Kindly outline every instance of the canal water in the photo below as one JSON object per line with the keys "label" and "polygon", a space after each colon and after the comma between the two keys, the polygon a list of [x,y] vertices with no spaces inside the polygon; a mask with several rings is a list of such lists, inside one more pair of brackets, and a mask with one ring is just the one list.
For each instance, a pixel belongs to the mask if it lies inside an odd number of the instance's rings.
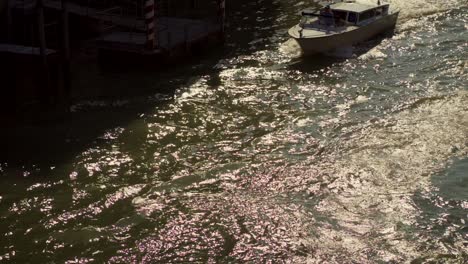
{"label": "canal water", "polygon": [[153,72],[147,69],[102,71],[90,78],[93,66],[80,67],[74,84],[103,97],[81,100],[72,106],[72,120],[34,123],[20,127],[2,127],[2,151],[0,163],[0,262],[10,263],[242,263],[467,263],[468,257],[468,8],[465,0],[391,0],[401,11],[395,35],[381,38],[323,56],[302,58],[296,44],[287,38],[286,30],[297,22],[299,10],[315,5],[308,1],[274,0],[228,2],[228,30],[225,46],[178,68]]}

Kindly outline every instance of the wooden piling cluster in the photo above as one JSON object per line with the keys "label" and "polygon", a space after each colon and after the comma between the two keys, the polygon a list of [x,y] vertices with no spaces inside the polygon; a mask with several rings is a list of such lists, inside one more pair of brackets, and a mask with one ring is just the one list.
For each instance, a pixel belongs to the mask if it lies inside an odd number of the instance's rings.
{"label": "wooden piling cluster", "polygon": [[[2,109],[10,112],[14,112],[26,105],[37,102],[44,108],[66,107],[71,84],[70,63],[70,48],[68,14],[66,7],[66,0],[62,0],[62,14],[59,25],[61,26],[62,46],[51,49],[48,45],[46,28],[48,24],[46,21],[44,0],[37,0],[33,3],[28,5],[24,2],[18,2],[14,0],[7,0],[6,9],[6,37],[0,45],[0,68],[5,77],[2,81],[6,84],[6,88],[1,91],[3,99],[8,103],[1,101]],[[24,37],[18,38],[18,29],[29,27],[32,31],[30,37]],[[19,26],[14,23],[19,21],[23,24]]]}
{"label": "wooden piling cluster", "polygon": [[[99,28],[100,36],[95,39],[99,54],[111,56],[98,56],[102,58],[110,57],[118,61],[124,57],[144,58],[156,65],[167,62],[168,58],[177,58],[190,56],[195,47],[221,42],[224,32],[225,10],[225,0],[217,0],[212,4],[210,0],[206,0],[206,6],[211,6],[209,10],[198,11],[193,15],[182,16],[191,12],[185,11],[178,11],[177,6],[170,0],[146,0],[135,2],[135,11],[125,10],[125,6],[107,6],[97,7],[94,1],[88,1],[88,5],[84,5],[82,0],[7,0],[5,22],[6,32],[5,45],[1,47],[0,56],[10,59],[29,57],[40,64],[34,63],[37,75],[41,77],[39,84],[35,89],[40,91],[49,91],[55,89],[53,100],[46,99],[47,103],[51,101],[66,105],[70,98],[72,81],[71,70],[71,60],[70,19],[89,21],[89,25],[103,23],[111,25],[111,31],[103,31]],[[20,29],[26,27],[26,22],[28,27],[35,26],[34,30],[29,37],[18,37]],[[59,27],[56,33],[57,42],[50,41],[50,34],[47,30],[47,25],[54,25]],[[0,67],[7,68],[6,60],[1,60]],[[57,22],[50,22],[50,13]],[[29,46],[32,52],[24,52]],[[190,3],[195,1],[180,0]],[[21,17],[28,15],[28,20]],[[22,25],[15,25],[19,20]],[[115,3],[124,1],[116,0]],[[24,78],[28,78],[25,73]]]}
{"label": "wooden piling cluster", "polygon": [[147,41],[147,45],[146,45],[148,49],[154,49],[157,45],[156,40],[158,39],[155,34],[158,32],[155,29],[155,5],[154,0],[146,0],[145,3],[145,20],[147,31],[146,30]]}
{"label": "wooden piling cluster", "polygon": [[[225,16],[225,0],[216,0],[216,5],[211,20],[176,17],[164,16],[161,10],[162,0],[157,1],[153,0],[145,0],[144,13],[144,19],[142,24],[139,23],[137,17],[135,25],[136,30],[125,30],[124,26],[122,30],[112,32],[104,35],[98,40],[98,44],[101,54],[111,54],[110,58],[123,53],[133,53],[142,56],[150,56],[157,57],[156,61],[162,62],[161,57],[178,57],[189,56],[194,46],[223,41]],[[114,22],[123,25],[119,18]],[[145,29],[139,31],[138,28]]]}

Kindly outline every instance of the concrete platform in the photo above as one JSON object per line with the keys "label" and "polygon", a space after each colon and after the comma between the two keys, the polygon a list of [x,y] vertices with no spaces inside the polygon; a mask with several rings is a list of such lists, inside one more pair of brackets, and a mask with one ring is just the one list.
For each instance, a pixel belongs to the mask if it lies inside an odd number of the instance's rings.
{"label": "concrete platform", "polygon": [[[68,1],[67,5],[67,9],[69,13],[79,16],[86,17],[120,26],[137,30],[145,30],[144,20],[141,18],[137,18],[129,16],[123,16],[121,8],[117,6],[112,6],[108,8],[104,9],[98,9],[90,7],[83,5],[79,5]],[[36,0],[12,0],[12,7],[15,9],[19,9],[25,12],[33,13],[35,9],[36,5]],[[62,10],[62,5],[60,0],[43,0],[44,7],[55,10]]]}
{"label": "concrete platform", "polygon": [[[0,44],[0,53],[5,54],[13,54],[29,56],[39,56],[40,54],[40,49],[37,47],[26,46],[9,44]],[[56,51],[51,49],[46,49],[46,56],[50,56],[51,55],[56,54]]]}

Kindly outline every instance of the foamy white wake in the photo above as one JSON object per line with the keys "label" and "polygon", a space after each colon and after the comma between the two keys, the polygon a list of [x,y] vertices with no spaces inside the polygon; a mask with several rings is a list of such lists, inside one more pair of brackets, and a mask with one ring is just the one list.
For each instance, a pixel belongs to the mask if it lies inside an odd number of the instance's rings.
{"label": "foamy white wake", "polygon": [[296,40],[291,38],[291,39],[288,40],[280,45],[279,51],[284,54],[292,58],[298,58],[302,56],[304,54],[303,53],[299,45]]}

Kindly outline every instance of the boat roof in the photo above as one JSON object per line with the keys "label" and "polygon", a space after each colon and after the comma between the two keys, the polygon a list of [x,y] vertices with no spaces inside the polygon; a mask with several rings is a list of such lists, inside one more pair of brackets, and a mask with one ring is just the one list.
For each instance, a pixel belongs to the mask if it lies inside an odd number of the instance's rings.
{"label": "boat roof", "polygon": [[[374,5],[361,3],[351,2],[343,2],[339,3],[336,3],[329,6],[334,10],[344,11],[351,12],[361,13],[375,8],[379,5]],[[379,6],[387,6],[389,4],[383,4]]]}

